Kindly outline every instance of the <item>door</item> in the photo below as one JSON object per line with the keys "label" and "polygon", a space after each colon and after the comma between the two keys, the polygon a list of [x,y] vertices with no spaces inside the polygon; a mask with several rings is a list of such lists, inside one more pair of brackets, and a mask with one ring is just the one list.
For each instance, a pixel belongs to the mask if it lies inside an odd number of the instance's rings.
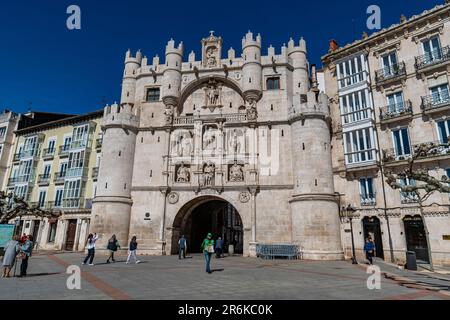
{"label": "door", "polygon": [[404,111],[404,107],[403,94],[402,92],[398,92],[387,96],[388,102],[388,111],[391,115],[392,114],[400,113]]}
{"label": "door", "polygon": [[395,71],[394,68],[398,65],[396,52],[393,52],[383,57],[383,67],[384,69],[385,77],[389,77],[395,75]]}
{"label": "door", "polygon": [[415,251],[418,262],[429,263],[429,256],[426,236],[422,219],[420,216],[407,216],[404,220],[405,233],[407,248],[408,251]]}
{"label": "door", "polygon": [[77,220],[69,220],[67,229],[66,234],[65,250],[69,251],[73,251],[74,247],[75,237],[77,224]]}
{"label": "door", "polygon": [[39,233],[40,222],[39,220],[35,220],[34,223],[33,231],[32,233],[35,243],[38,239],[37,240]]}
{"label": "door", "polygon": [[364,239],[370,238],[369,237],[374,241],[376,250],[376,257],[380,258],[384,260],[384,254],[382,238],[381,230],[380,221],[377,217],[366,217],[363,219]]}

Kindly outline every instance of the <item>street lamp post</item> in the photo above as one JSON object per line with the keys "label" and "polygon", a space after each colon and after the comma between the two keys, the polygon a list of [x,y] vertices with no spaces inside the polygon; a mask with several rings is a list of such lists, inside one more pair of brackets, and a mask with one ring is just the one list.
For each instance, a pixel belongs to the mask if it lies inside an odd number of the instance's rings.
{"label": "street lamp post", "polygon": [[352,247],[352,264],[358,264],[357,259],[356,261],[355,247],[354,240],[353,225],[352,221],[353,217],[353,213],[356,211],[349,203],[348,207],[344,207],[343,210],[345,217],[349,220],[350,224],[351,235]]}

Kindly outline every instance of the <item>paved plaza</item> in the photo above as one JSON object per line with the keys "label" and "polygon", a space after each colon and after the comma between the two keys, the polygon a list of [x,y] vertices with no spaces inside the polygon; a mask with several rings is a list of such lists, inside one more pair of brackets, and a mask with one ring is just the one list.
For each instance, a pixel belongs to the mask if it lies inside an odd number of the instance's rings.
{"label": "paved plaza", "polygon": [[[194,255],[185,260],[178,260],[178,256],[140,257],[141,264],[125,265],[125,257],[118,257],[116,264],[106,264],[103,256],[96,256],[96,266],[81,266],[82,254],[62,254],[34,255],[30,261],[28,278],[0,279],[0,299],[14,300],[19,299],[69,299],[108,300],[112,299],[193,300],[213,299],[226,300],[248,300],[345,299],[367,300],[390,299],[396,300],[423,299],[450,300],[449,290],[450,276],[432,276],[417,272],[401,271],[389,265],[382,263],[381,268],[389,277],[382,276],[381,290],[368,290],[366,281],[370,275],[366,273],[366,264],[354,265],[348,262],[315,262],[295,260],[280,260],[270,261],[258,259],[238,257],[226,257],[222,259],[213,259],[212,266],[214,272],[210,275],[204,272],[204,263],[201,255]],[[69,265],[79,265],[82,271],[81,290],[68,290],[66,284],[68,277],[66,270]],[[429,289],[424,289],[423,282],[428,282]],[[410,282],[404,279],[416,278]]]}

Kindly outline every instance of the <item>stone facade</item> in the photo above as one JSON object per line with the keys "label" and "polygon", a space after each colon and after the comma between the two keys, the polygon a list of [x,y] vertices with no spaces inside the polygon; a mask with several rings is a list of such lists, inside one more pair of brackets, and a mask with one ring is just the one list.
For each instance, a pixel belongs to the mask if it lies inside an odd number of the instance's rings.
{"label": "stone facade", "polygon": [[[448,117],[450,113],[449,85],[450,65],[450,5],[446,4],[432,9],[410,19],[402,19],[401,23],[338,49],[332,42],[330,53],[323,57],[326,91],[329,96],[333,125],[333,166],[335,187],[341,194],[341,207],[349,205],[355,209],[353,223],[357,253],[361,257],[365,237],[369,235],[375,236],[380,253],[388,260],[398,261],[405,261],[405,250],[415,251],[419,259],[428,260],[427,239],[424,224],[428,227],[433,262],[437,264],[450,264],[449,194],[434,193],[425,204],[425,212],[422,216],[415,198],[390,188],[385,182],[382,171],[399,172],[418,150],[417,146],[424,143],[433,148],[418,161],[417,168],[429,170],[430,174],[438,178],[450,175],[450,160],[448,147],[438,145],[447,143],[450,135]],[[351,255],[350,227],[347,223],[343,228],[343,239],[347,255]]]}
{"label": "stone facade", "polygon": [[[238,56],[232,47],[224,56],[223,40],[212,33],[202,41],[202,56],[198,60],[192,51],[184,62],[184,44],[170,40],[166,47],[166,55],[164,63],[156,56],[150,61],[139,51],[134,57],[129,50],[126,54],[121,103],[105,107],[103,125],[104,135],[103,163],[100,168],[98,188],[93,205],[91,232],[100,233],[99,248],[105,248],[107,239],[113,234],[117,235],[121,243],[127,242],[133,235],[137,235],[140,253],[157,255],[177,253],[176,244],[181,233],[187,232],[188,243],[194,236],[191,231],[200,227],[192,220],[197,208],[215,201],[226,204],[229,212],[233,212],[242,237],[236,245],[241,245],[245,256],[255,256],[257,243],[298,243],[305,259],[342,259],[338,199],[335,194],[331,161],[329,99],[317,89],[317,83],[310,81],[305,40],[295,43],[293,39],[277,53],[271,45],[263,56],[261,35],[254,36],[250,31],[242,40],[242,54]],[[229,226],[224,222],[215,236],[224,234],[220,229]]]}

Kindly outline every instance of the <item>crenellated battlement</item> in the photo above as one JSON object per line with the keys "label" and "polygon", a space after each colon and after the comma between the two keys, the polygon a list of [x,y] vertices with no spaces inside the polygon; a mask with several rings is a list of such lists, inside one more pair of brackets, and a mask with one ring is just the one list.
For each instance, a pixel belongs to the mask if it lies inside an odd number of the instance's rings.
{"label": "crenellated battlement", "polygon": [[103,119],[102,128],[106,129],[114,127],[118,127],[125,128],[136,131],[139,124],[139,109],[128,103],[123,103],[121,106],[116,103],[110,106],[108,104],[104,109],[104,115]]}
{"label": "crenellated battlement", "polygon": [[306,95],[297,95],[293,96],[293,105],[290,110],[290,119],[295,120],[296,118],[313,117],[324,117],[326,118],[330,116],[329,104],[328,97],[325,93],[321,92],[317,97],[316,92],[310,91]]}
{"label": "crenellated battlement", "polygon": [[137,51],[135,56],[133,56],[130,49],[128,49],[128,50],[126,53],[125,60],[125,64],[130,63],[135,63],[139,65],[141,65],[142,59],[142,54],[140,50]]}
{"label": "crenellated battlement", "polygon": [[172,39],[170,40],[169,40],[167,45],[166,46],[166,55],[171,54],[177,54],[181,56],[182,58],[183,54],[184,48],[183,42],[180,42],[177,48],[175,45],[175,41]]}
{"label": "crenellated battlement", "polygon": [[253,38],[253,34],[251,31],[247,31],[249,32],[243,37],[242,42],[242,48],[244,49],[250,46],[255,46],[259,48],[261,48],[261,42],[262,42],[260,34],[257,35],[256,38]]}
{"label": "crenellated battlement", "polygon": [[306,54],[307,52],[306,42],[303,37],[299,40],[298,45],[299,46],[296,46],[294,41],[291,37],[288,43],[288,55],[298,52]]}

